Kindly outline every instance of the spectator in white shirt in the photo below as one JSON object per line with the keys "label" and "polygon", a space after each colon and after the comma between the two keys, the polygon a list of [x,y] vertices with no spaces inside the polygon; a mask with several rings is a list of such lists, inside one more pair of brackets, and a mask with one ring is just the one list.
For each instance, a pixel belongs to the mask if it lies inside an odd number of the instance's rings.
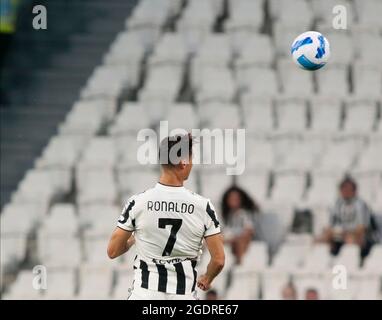
{"label": "spectator in white shirt", "polygon": [[224,225],[224,238],[225,242],[230,244],[237,264],[241,264],[244,255],[255,233],[254,222],[253,215],[259,211],[259,207],[257,205],[244,190],[236,186],[232,186],[224,193],[222,201],[222,214]]}

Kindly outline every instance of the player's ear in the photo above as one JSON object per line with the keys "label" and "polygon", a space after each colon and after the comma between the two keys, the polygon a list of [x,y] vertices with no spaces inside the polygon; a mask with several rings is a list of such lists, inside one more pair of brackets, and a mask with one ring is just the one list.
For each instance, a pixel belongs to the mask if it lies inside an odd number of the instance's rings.
{"label": "player's ear", "polygon": [[182,159],[179,164],[180,168],[182,169],[186,168],[187,164],[188,164],[188,160],[184,159]]}

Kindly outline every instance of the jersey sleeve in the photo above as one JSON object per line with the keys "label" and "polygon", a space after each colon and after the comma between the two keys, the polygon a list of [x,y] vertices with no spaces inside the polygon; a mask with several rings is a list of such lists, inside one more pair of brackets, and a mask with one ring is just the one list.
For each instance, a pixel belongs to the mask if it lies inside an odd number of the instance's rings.
{"label": "jersey sleeve", "polygon": [[118,220],[117,225],[118,227],[127,231],[135,231],[135,220],[137,212],[138,212],[139,204],[136,196],[132,196],[132,197],[128,199],[124,207]]}
{"label": "jersey sleeve", "polygon": [[220,222],[218,221],[215,209],[209,199],[207,203],[205,210],[205,223],[204,221],[205,230],[204,237],[210,236],[221,232],[220,226]]}

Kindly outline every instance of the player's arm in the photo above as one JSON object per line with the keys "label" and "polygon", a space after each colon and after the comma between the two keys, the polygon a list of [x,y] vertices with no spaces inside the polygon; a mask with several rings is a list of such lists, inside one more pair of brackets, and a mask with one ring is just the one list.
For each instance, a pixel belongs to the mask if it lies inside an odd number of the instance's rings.
{"label": "player's arm", "polygon": [[123,254],[128,251],[135,241],[134,236],[132,236],[132,232],[117,227],[112,234],[108,245],[107,252],[109,258],[113,259]]}
{"label": "player's arm", "polygon": [[132,234],[135,230],[135,219],[138,212],[138,207],[137,200],[136,196],[132,196],[126,203],[118,220],[117,227],[112,234],[108,247],[107,252],[108,256],[113,259],[123,254],[128,251],[131,246],[136,242]]}
{"label": "player's arm", "polygon": [[199,288],[205,291],[209,289],[214,278],[220,273],[224,266],[225,260],[225,256],[222,235],[220,233],[205,237],[206,244],[210,254],[211,258],[209,263],[207,267],[207,270],[205,274],[200,276],[198,280],[197,284]]}

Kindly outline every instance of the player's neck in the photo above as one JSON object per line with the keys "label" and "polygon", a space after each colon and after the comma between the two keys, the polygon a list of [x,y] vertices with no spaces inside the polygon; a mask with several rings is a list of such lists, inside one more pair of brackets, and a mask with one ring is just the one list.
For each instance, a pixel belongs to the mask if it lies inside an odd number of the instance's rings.
{"label": "player's neck", "polygon": [[169,186],[183,186],[183,180],[178,177],[177,176],[175,173],[169,172],[162,172],[162,173],[159,179],[159,183]]}

